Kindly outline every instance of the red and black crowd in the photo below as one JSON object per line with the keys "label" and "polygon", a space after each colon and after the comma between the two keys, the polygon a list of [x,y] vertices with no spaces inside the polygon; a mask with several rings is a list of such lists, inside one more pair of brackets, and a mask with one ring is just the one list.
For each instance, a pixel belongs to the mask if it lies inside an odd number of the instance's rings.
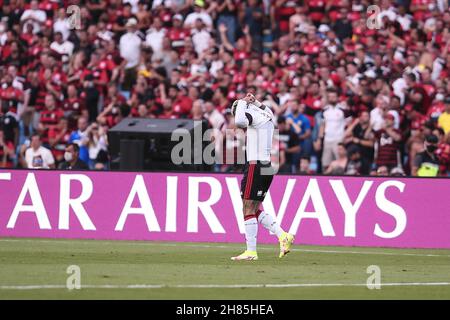
{"label": "red and black crowd", "polygon": [[[448,176],[450,171],[450,14],[448,0],[347,1],[343,0],[223,0],[219,1],[189,0],[0,0],[0,167],[15,168],[109,169],[107,131],[125,117],[208,120],[210,127],[222,132],[235,128],[229,105],[249,92],[274,110],[279,130],[274,139],[272,164],[285,173],[311,174]],[[234,134],[216,135],[215,145],[222,152],[244,147],[245,135],[237,129]],[[215,171],[237,171],[238,167],[232,163],[215,165]]]}

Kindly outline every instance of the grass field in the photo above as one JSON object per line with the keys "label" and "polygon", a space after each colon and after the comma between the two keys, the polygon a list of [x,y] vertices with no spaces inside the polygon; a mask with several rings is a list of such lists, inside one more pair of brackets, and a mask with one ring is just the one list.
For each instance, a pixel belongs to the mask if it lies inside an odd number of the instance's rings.
{"label": "grass field", "polygon": [[[277,246],[259,246],[259,260],[250,262],[232,262],[229,257],[240,252],[243,247],[238,244],[141,242],[126,241],[62,240],[32,239],[0,239],[0,299],[450,299],[450,250],[403,250],[379,248],[359,248],[298,246],[285,258],[279,261]],[[66,289],[66,281],[69,276],[66,272],[69,265],[78,265],[81,270],[81,290],[70,290]],[[371,265],[378,265],[381,270],[382,289],[367,289],[366,284],[368,276],[367,267]]]}

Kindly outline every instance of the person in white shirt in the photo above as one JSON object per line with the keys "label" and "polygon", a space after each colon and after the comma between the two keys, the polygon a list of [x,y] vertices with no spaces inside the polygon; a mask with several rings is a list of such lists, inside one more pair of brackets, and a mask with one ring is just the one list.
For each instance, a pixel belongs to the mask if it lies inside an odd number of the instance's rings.
{"label": "person in white shirt", "polygon": [[196,0],[194,4],[194,12],[188,14],[184,22],[184,26],[187,28],[193,28],[195,24],[197,19],[201,19],[208,29],[211,29],[213,25],[213,22],[211,17],[206,11],[204,8],[205,4],[203,0]]}
{"label": "person in white shirt", "polygon": [[122,86],[122,89],[127,90],[131,90],[131,88],[136,81],[137,75],[136,67],[137,67],[140,61],[141,47],[142,41],[140,37],[136,34],[137,28],[137,20],[134,18],[130,18],[125,25],[127,29],[127,33],[121,36],[119,43],[119,47],[120,55],[124,60],[122,66],[124,69],[124,78]]}
{"label": "person in white shirt", "polygon": [[160,56],[162,51],[163,41],[165,37],[167,32],[163,27],[163,23],[160,17],[154,17],[154,19],[153,23],[151,27],[147,32],[145,43],[152,48],[153,51],[156,56]]}
{"label": "person in white shirt", "polygon": [[257,243],[258,223],[277,236],[280,246],[280,251],[279,258],[283,257],[289,252],[294,239],[294,235],[288,233],[283,230],[273,215],[259,209],[265,197],[273,179],[274,172],[271,166],[271,152],[275,125],[274,123],[275,119],[272,111],[256,99],[252,94],[248,93],[244,99],[235,101],[231,111],[235,118],[235,126],[238,128],[246,129],[246,163],[244,169],[244,176],[241,182],[241,196],[243,203],[243,208],[245,232],[245,236],[247,248],[242,254],[231,258],[233,260],[258,260]]}
{"label": "person in white shirt", "polygon": [[6,23],[2,22],[0,22],[0,46],[4,46],[6,43],[8,39],[7,28],[7,27]]}
{"label": "person in white shirt", "polygon": [[331,162],[337,159],[338,155],[338,144],[344,139],[345,129],[345,116],[344,112],[338,103],[338,95],[335,89],[328,89],[327,96],[327,105],[325,105],[323,113],[323,122],[320,128],[319,137],[323,138],[322,159],[322,166],[325,171]]}
{"label": "person in white shirt", "polygon": [[224,66],[224,63],[220,56],[220,50],[216,47],[211,47],[209,51],[210,65],[209,72],[213,77],[217,77],[221,73]]}
{"label": "person in white shirt", "polygon": [[381,1],[381,10],[377,17],[378,23],[379,26],[383,26],[383,21],[385,17],[390,21],[395,21],[397,15],[395,9],[391,5],[391,1],[385,0]]}
{"label": "person in white shirt", "polygon": [[192,32],[192,41],[194,45],[195,50],[199,56],[200,55],[205,51],[205,50],[209,48],[210,44],[211,36],[204,26],[203,22],[201,19],[197,19],[195,23],[195,28]]}
{"label": "person in white shirt", "polygon": [[53,25],[53,29],[54,33],[59,32],[61,32],[64,41],[66,41],[70,35],[70,31],[71,27],[68,19],[66,15],[66,9],[62,8],[60,8],[57,13],[57,17]]}
{"label": "person in white shirt", "polygon": [[[50,48],[59,54],[64,56],[69,57],[72,55],[74,48],[74,44],[68,40],[64,41],[63,35],[60,31],[56,32],[54,37],[55,41],[51,43]],[[68,60],[66,57],[66,61]]]}
{"label": "person in white shirt", "polygon": [[142,41],[140,37],[136,34],[137,22],[136,18],[130,18],[126,24],[127,29],[127,33],[121,36],[119,43],[119,48],[121,57],[126,60],[125,68],[128,69],[136,67],[138,65],[140,58],[141,45]]}
{"label": "person in white shirt", "polygon": [[386,112],[388,108],[388,102],[389,102],[388,98],[382,95],[378,95],[375,100],[375,108],[372,109],[370,113],[370,124],[374,131],[376,131],[381,130],[384,126],[385,122],[385,118],[384,117]]}
{"label": "person in white shirt", "polygon": [[403,6],[399,6],[398,9],[398,14],[396,18],[396,20],[401,26],[404,32],[405,31],[409,31],[410,27],[411,24],[413,19],[412,16],[406,13],[406,8]]}
{"label": "person in white shirt", "polygon": [[50,150],[42,146],[39,134],[33,134],[31,137],[30,147],[26,150],[25,155],[25,159],[27,166],[27,168],[32,169],[55,169],[55,163],[54,158]]}
{"label": "person in white shirt", "polygon": [[42,26],[45,22],[47,18],[46,13],[45,11],[39,9],[38,6],[39,2],[36,0],[32,0],[30,4],[30,9],[25,10],[22,15],[20,20],[23,24],[23,32],[27,32],[28,24],[31,24],[33,27],[33,33],[35,34],[41,31]]}

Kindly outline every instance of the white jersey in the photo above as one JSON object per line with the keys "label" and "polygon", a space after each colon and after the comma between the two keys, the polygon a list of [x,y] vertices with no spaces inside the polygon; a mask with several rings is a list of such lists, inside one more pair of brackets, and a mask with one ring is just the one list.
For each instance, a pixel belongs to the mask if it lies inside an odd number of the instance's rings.
{"label": "white jersey", "polygon": [[271,156],[272,140],[275,126],[274,123],[274,116],[271,110],[267,107],[258,107],[252,103],[248,104],[243,100],[239,100],[236,107],[235,116],[235,123],[237,127],[243,128],[247,128],[246,139],[246,151],[247,161],[270,161]]}

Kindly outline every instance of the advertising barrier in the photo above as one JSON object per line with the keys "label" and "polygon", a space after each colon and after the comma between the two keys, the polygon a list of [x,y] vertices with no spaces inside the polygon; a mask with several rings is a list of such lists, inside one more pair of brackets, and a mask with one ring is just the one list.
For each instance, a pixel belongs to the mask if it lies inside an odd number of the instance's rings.
{"label": "advertising barrier", "polygon": [[[240,175],[228,174],[191,173],[86,172],[56,171],[0,170],[0,237],[21,237],[138,240],[191,242],[244,242],[242,207],[240,196]],[[275,215],[285,230],[296,234],[296,244],[428,248],[450,248],[450,179],[308,176],[276,175],[263,204],[263,210]],[[257,243],[276,243],[276,238],[260,225]]]}

